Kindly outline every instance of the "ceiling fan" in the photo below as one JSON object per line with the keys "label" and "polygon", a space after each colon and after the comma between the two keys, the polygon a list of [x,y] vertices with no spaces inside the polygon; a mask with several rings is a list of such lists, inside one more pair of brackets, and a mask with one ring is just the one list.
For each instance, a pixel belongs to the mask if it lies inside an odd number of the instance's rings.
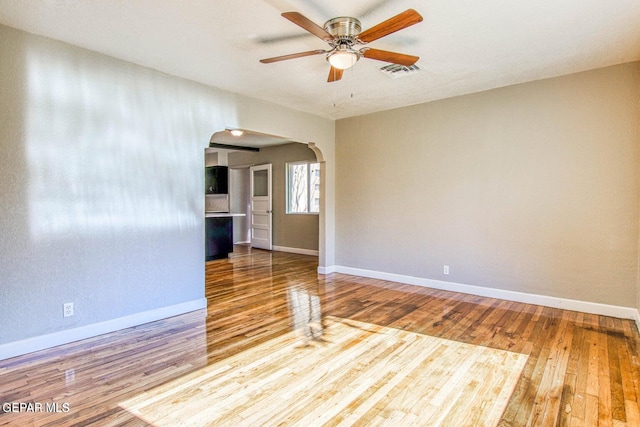
{"label": "ceiling fan", "polygon": [[269,58],[260,60],[261,63],[269,63],[326,53],[326,58],[331,66],[327,82],[332,82],[341,80],[344,70],[351,67],[362,57],[408,66],[413,65],[420,57],[366,47],[357,50],[354,46],[368,43],[422,21],[422,16],[413,9],[409,9],[362,32],[360,20],[350,17],[339,17],[331,19],[321,27],[298,12],[284,12],[282,16],[329,44],[331,49],[326,50],[320,49]]}

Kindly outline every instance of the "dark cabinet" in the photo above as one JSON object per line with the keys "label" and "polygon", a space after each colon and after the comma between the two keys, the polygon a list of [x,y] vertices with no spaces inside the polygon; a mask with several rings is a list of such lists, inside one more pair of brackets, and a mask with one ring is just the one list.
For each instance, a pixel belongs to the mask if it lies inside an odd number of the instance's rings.
{"label": "dark cabinet", "polygon": [[228,194],[228,167],[224,166],[213,166],[205,168],[205,190],[206,194]]}
{"label": "dark cabinet", "polygon": [[205,253],[207,261],[224,258],[228,257],[228,253],[233,252],[233,239],[232,234],[233,230],[231,217],[209,217],[205,219],[205,242],[206,248]]}

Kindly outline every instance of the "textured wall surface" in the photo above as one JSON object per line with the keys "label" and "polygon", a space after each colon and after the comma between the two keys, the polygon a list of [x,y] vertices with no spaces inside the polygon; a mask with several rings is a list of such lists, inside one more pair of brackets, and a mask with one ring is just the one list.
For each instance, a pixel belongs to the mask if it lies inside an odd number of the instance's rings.
{"label": "textured wall surface", "polygon": [[[629,307],[637,302],[638,238],[640,167],[639,154],[640,144],[640,63],[632,63],[338,121],[336,125],[337,265],[486,287]],[[450,265],[450,275],[443,275],[443,265]]]}

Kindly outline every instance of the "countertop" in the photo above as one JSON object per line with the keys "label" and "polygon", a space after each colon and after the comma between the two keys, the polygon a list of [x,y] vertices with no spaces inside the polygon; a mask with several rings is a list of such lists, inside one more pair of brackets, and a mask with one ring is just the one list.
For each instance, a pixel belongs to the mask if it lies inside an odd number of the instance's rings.
{"label": "countertop", "polygon": [[206,218],[219,217],[244,217],[247,215],[244,213],[238,213],[218,212],[205,212],[205,216]]}

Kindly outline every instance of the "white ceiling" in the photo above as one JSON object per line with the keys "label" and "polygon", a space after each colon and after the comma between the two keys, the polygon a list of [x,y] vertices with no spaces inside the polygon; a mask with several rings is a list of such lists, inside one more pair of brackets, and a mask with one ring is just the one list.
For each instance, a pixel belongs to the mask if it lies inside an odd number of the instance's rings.
{"label": "white ceiling", "polygon": [[[632,61],[640,60],[640,0],[428,0],[351,0],[188,0],[0,0],[0,23],[59,40],[209,85],[334,119],[373,112]],[[386,63],[363,58],[336,83],[326,83],[329,66],[321,54],[272,64],[260,64],[259,59],[327,47],[325,43],[280,16],[284,11],[298,11],[320,25],[330,18],[347,15],[359,18],[366,29],[409,8],[415,8],[424,18],[423,22],[373,42],[370,47],[421,56],[418,64],[422,72],[393,80],[376,69]],[[270,37],[280,41],[268,43]]]}

